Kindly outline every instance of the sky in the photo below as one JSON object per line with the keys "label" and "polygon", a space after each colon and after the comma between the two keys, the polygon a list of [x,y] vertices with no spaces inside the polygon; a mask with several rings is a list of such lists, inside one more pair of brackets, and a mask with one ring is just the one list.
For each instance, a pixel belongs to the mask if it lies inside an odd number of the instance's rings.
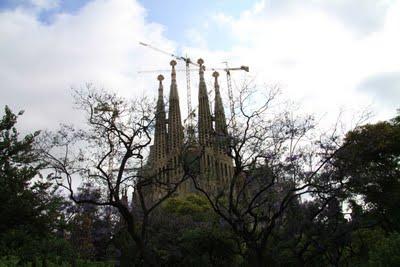
{"label": "sky", "polygon": [[[222,61],[228,61],[231,66],[249,65],[250,73],[235,72],[232,77],[235,86],[244,79],[251,80],[259,87],[277,85],[281,88],[282,97],[299,104],[303,113],[311,113],[332,123],[343,110],[349,118],[367,109],[374,114],[370,121],[384,120],[393,117],[400,106],[400,1],[386,0],[281,0],[250,1],[206,0],[201,1],[119,0],[0,0],[0,106],[8,105],[14,110],[26,110],[21,120],[21,127],[27,130],[54,129],[61,123],[80,123],[80,113],[74,109],[70,88],[83,88],[88,82],[99,88],[112,90],[125,97],[132,98],[144,95],[155,97],[157,90],[157,73],[137,73],[141,70],[169,69],[170,57],[139,45],[139,41],[149,43],[164,50],[196,59],[202,56],[206,66],[223,67]],[[182,111],[185,115],[186,86],[182,72],[178,74]],[[193,75],[192,95],[195,107],[197,75]],[[221,86],[226,96],[226,84],[221,80]],[[164,86],[168,86],[169,78],[167,73]],[[212,81],[211,73],[207,72],[207,80]],[[182,63],[178,63],[178,68],[184,67]]]}

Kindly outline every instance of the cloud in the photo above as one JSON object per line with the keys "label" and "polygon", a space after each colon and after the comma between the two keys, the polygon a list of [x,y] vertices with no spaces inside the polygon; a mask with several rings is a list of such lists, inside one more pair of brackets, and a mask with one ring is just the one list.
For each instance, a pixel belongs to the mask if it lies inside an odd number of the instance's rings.
{"label": "cloud", "polygon": [[398,106],[400,98],[400,72],[395,73],[380,73],[370,77],[365,80],[361,82],[357,89],[368,93],[373,95],[379,101],[381,101],[382,105],[388,105]]}
{"label": "cloud", "polygon": [[266,0],[256,3],[250,13],[257,13],[272,16],[280,16],[289,11],[294,11],[302,9],[318,12],[322,12],[338,20],[349,28],[362,34],[369,33],[378,29],[383,26],[385,16],[392,4],[397,0],[354,0],[350,1],[344,0],[284,0],[279,1],[273,0]]}
{"label": "cloud", "polygon": [[[148,84],[150,79],[144,79],[138,76],[137,70],[149,67],[159,68],[166,65],[170,58],[139,46],[138,41],[150,41],[155,45],[159,45],[173,51],[175,44],[164,36],[164,26],[157,24],[151,23],[146,20],[146,12],[135,0],[97,0],[89,3],[73,14],[57,12],[52,19],[52,23],[46,24],[40,21],[38,12],[19,7],[12,10],[4,10],[0,12],[0,76],[1,83],[0,102],[1,107],[8,104],[15,110],[24,109],[26,112],[22,119],[23,127],[30,130],[56,127],[61,122],[77,122],[79,117],[72,107],[72,101],[70,87],[82,87],[89,82],[93,82],[95,86],[115,90],[124,95],[130,97],[151,91],[156,86],[156,82]],[[43,7],[50,7],[52,1],[34,1]]]}
{"label": "cloud", "polygon": [[363,34],[367,34],[380,29],[383,25],[385,16],[390,7],[392,1],[382,0],[360,0],[346,1],[344,0],[328,1],[315,0],[311,2],[316,5],[324,11],[333,16],[343,21],[343,24],[347,25],[353,29],[358,31]]}
{"label": "cloud", "polygon": [[[136,70],[151,69],[168,69],[169,57],[139,46],[137,41],[145,41],[172,53],[178,48],[193,59],[204,58],[208,67],[223,67],[222,61],[227,60],[231,66],[250,65],[250,75],[239,72],[233,74],[234,82],[238,82],[243,78],[255,79],[258,84],[271,83],[281,84],[285,97],[302,102],[303,111],[336,116],[340,108],[355,110],[371,105],[380,119],[386,119],[393,115],[398,104],[388,100],[388,91],[368,89],[361,90],[361,85],[372,89],[371,79],[381,73],[400,73],[400,34],[400,1],[355,1],[358,5],[343,0],[321,1],[260,1],[237,17],[227,13],[208,13],[206,26],[196,29],[189,25],[185,33],[193,43],[184,43],[179,47],[165,36],[165,26],[148,21],[145,9],[134,0],[93,0],[71,14],[60,11],[57,7],[58,1],[44,0],[35,0],[36,8],[18,7],[0,11],[0,78],[1,82],[0,105],[8,104],[15,110],[26,109],[23,119],[24,127],[30,129],[54,128],[59,122],[77,122],[79,117],[72,107],[72,100],[69,87],[82,87],[86,82],[93,82],[96,86],[114,90],[125,96],[130,97],[144,93],[152,95],[156,93],[156,73],[138,75]],[[178,72],[182,110],[185,114],[185,82],[183,72]],[[40,9],[55,9],[46,23],[40,20]],[[196,99],[197,75],[193,73],[192,89],[193,107]],[[391,77],[383,76],[379,82],[380,87],[395,88],[393,83],[384,83]],[[225,44],[216,48],[212,43]],[[221,85],[224,89],[224,78],[221,76]],[[207,82],[212,79],[208,71]]]}
{"label": "cloud", "polygon": [[35,7],[42,9],[46,9],[44,10],[55,8],[59,6],[59,0],[31,0],[31,4]]}
{"label": "cloud", "polygon": [[[346,5],[347,1],[313,1],[314,5],[310,5],[305,3],[290,5],[291,1],[283,1],[287,6],[276,1],[270,1],[263,4],[258,3],[251,9],[245,11],[237,18],[221,13],[212,17],[219,27],[224,26],[227,33],[235,37],[237,43],[228,51],[203,51],[211,57],[227,58],[234,65],[250,65],[251,73],[261,85],[264,82],[281,84],[284,92],[289,98],[302,102],[304,111],[327,115],[332,117],[338,114],[341,109],[352,111],[371,106],[379,119],[392,117],[398,104],[391,102],[376,102],[376,96],[369,91],[363,91],[357,90],[359,84],[375,73],[400,72],[400,55],[397,50],[400,45],[400,2],[388,3],[384,5],[382,1],[375,1],[378,5],[382,4],[385,10],[375,21],[382,26],[375,28],[365,24],[363,35],[353,29],[351,23],[338,16],[331,16],[335,9],[332,5],[338,9],[351,11],[353,7]],[[376,5],[369,0],[359,6],[360,10],[370,10]],[[345,19],[350,19],[352,15],[348,15]],[[196,50],[189,46],[187,50]]]}

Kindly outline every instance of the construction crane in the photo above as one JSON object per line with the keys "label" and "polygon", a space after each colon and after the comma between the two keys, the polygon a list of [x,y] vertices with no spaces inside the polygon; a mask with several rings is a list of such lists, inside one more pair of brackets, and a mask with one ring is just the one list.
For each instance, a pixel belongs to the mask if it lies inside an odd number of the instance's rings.
{"label": "construction crane", "polygon": [[230,106],[231,119],[233,123],[235,123],[234,116],[234,104],[233,93],[231,75],[231,71],[239,70],[243,70],[244,71],[249,72],[249,66],[242,66],[234,68],[229,68],[227,60],[221,63],[225,63],[226,67],[224,70],[226,73],[227,80],[228,94]]}
{"label": "construction crane", "polygon": [[[186,67],[184,71],[186,72],[187,93],[187,97],[188,119],[188,130],[192,132],[193,123],[193,119],[194,113],[192,112],[191,97],[190,70],[191,72],[190,65],[192,65],[198,67],[200,66],[196,63],[191,61],[192,60],[188,57],[179,56],[172,53],[169,53],[163,50],[146,43],[140,42],[138,43],[141,45],[147,47],[156,51],[172,57],[178,60],[186,62],[185,63]],[[155,71],[146,71],[149,72],[162,72],[162,70],[157,70]],[[178,70],[181,71],[183,70]]]}
{"label": "construction crane", "polygon": [[[185,62],[186,68],[183,70],[175,70],[178,71],[186,71],[187,93],[187,102],[188,110],[189,130],[193,125],[194,110],[192,110],[191,101],[190,75],[191,70],[189,65],[193,65],[199,68],[199,64],[191,61],[187,56],[185,57],[179,56],[172,53],[169,53],[163,50],[146,43],[139,42],[140,45],[144,46],[177,59]],[[234,103],[232,86],[231,71],[241,70],[249,72],[249,66],[243,66],[231,68],[228,66],[228,62],[224,61],[226,68],[209,68],[213,71],[221,70],[226,72],[227,80],[228,95],[229,99],[230,107],[231,118],[234,124]],[[144,70],[137,73],[163,72],[167,70],[154,70],[148,71]]]}

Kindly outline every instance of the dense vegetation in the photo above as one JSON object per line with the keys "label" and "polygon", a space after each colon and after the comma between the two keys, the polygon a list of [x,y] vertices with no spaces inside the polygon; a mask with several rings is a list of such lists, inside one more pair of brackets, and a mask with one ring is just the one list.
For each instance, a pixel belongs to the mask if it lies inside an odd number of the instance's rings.
{"label": "dense vegetation", "polygon": [[[220,205],[205,192],[183,196],[170,195],[142,221],[136,221],[138,232],[144,232],[143,239],[138,242],[123,214],[124,209],[115,204],[95,205],[102,200],[102,189],[89,181],[81,184],[72,201],[54,181],[55,174],[51,172],[36,145],[41,132],[21,136],[16,128],[18,116],[7,107],[0,123],[0,266],[113,266],[117,264],[124,266],[144,265],[167,266],[393,266],[400,266],[400,119],[400,115],[391,120],[360,126],[346,134],[339,149],[331,155],[329,166],[325,166],[314,176],[320,183],[312,183],[313,187],[305,197],[288,195],[284,200],[270,192],[262,203],[280,203],[280,208],[267,220],[248,223],[248,216],[237,207],[235,216],[230,218],[222,208],[229,201],[223,198]],[[264,160],[265,165],[259,165],[248,172],[251,177],[277,176],[277,169]],[[260,220],[265,217],[264,210],[273,207],[257,205],[257,209],[250,209],[249,215]],[[280,162],[280,173],[291,167]],[[292,183],[282,183],[281,187],[290,187]],[[146,256],[138,244],[146,247]],[[244,203],[248,199],[238,199]]]}

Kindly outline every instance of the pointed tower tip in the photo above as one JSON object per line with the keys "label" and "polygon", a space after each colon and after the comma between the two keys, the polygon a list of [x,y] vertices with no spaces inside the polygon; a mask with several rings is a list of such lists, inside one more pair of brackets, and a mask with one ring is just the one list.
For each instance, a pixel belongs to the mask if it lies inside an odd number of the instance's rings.
{"label": "pointed tower tip", "polygon": [[163,159],[166,155],[167,148],[166,141],[167,136],[166,123],[165,106],[164,102],[163,87],[162,81],[164,80],[164,76],[160,74],[157,77],[158,82],[159,80],[158,97],[155,115],[155,123],[154,142],[153,146],[151,150],[151,158],[150,160],[153,166],[157,166]]}
{"label": "pointed tower tip", "polygon": [[163,95],[163,86],[162,81],[164,80],[164,76],[160,74],[160,75],[157,76],[157,80],[159,81],[159,88],[158,90],[159,94],[159,98],[161,97],[162,99]]}
{"label": "pointed tower tip", "polygon": [[176,83],[175,79],[176,81],[176,74],[175,67],[177,63],[175,60],[171,60],[170,63],[170,64],[172,67],[171,76],[173,85],[174,84]]}
{"label": "pointed tower tip", "polygon": [[201,58],[200,57],[197,61],[198,65],[199,63],[199,68],[200,80],[203,81],[204,81],[204,76],[205,66],[202,64],[204,64],[204,60]]}
{"label": "pointed tower tip", "polygon": [[215,91],[216,94],[219,94],[219,86],[218,81],[219,73],[216,71],[214,71],[212,75],[215,79],[214,83]]}

